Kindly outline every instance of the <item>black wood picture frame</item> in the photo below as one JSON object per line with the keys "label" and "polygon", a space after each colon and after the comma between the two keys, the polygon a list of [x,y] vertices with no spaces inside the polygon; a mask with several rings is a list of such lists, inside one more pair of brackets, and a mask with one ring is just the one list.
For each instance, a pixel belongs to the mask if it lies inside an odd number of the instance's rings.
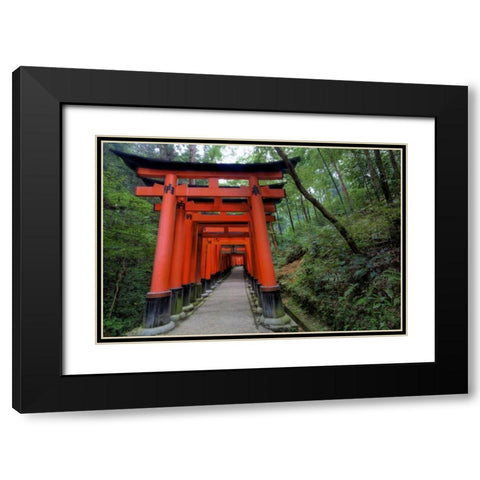
{"label": "black wood picture frame", "polygon": [[[21,67],[13,73],[13,407],[20,412],[38,412],[290,401],[468,393],[467,312],[467,86],[428,85],[160,73]],[[413,363],[140,373],[80,375],[62,375],[62,106],[68,104],[106,106],[175,108],[415,117],[433,117],[435,121],[435,262],[435,362]]]}

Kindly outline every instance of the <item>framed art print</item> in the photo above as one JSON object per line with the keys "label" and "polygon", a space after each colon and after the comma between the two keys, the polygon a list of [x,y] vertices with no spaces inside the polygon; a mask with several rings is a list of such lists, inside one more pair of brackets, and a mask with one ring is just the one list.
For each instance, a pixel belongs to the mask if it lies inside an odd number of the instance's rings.
{"label": "framed art print", "polygon": [[21,412],[78,410],[467,393],[467,87],[424,85],[21,67],[13,74],[14,266],[13,407]]}

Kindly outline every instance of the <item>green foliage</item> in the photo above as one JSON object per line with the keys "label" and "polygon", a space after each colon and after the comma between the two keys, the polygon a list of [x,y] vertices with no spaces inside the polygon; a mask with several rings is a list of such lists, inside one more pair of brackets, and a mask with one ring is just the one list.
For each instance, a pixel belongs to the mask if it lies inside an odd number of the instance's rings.
{"label": "green foliage", "polygon": [[139,181],[117,156],[106,150],[103,175],[103,314],[104,336],[116,336],[124,334],[133,328],[141,324],[145,295],[148,290],[156,240],[156,227],[158,223],[158,215],[153,212],[152,203],[134,196],[134,187]]}
{"label": "green foliage", "polygon": [[[365,255],[353,255],[330,226],[311,226],[298,229],[297,235],[288,237],[281,245],[282,256],[276,258],[278,276],[284,295],[310,318],[314,330],[380,330],[400,328],[400,283],[400,261],[398,235],[395,219],[399,216],[399,208],[382,206],[362,215],[355,215],[348,218],[348,226],[355,234],[365,251]],[[299,265],[293,272],[280,268],[291,262],[295,252],[305,252]]]}

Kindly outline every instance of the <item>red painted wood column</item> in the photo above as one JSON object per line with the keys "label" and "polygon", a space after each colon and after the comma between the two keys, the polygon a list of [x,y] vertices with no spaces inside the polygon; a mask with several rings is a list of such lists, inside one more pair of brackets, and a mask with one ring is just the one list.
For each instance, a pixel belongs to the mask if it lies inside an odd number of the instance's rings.
{"label": "red painted wood column", "polygon": [[252,270],[250,280],[250,284],[254,293],[255,294],[260,308],[262,301],[259,289],[259,285],[261,282],[262,273],[260,269],[260,265],[261,259],[260,254],[261,253],[257,252],[258,246],[256,240],[255,231],[252,213],[252,207],[250,201],[250,220],[249,224],[250,234],[250,250],[252,261]]}
{"label": "red painted wood column", "polygon": [[170,282],[171,262],[173,247],[176,209],[176,201],[175,190],[177,186],[177,179],[176,175],[172,173],[168,173],[165,177],[164,186],[164,193],[162,201],[162,209],[160,217],[150,291],[147,295],[146,302],[144,320],[144,324],[146,328],[164,327],[164,332],[175,326],[170,317],[171,299]]}
{"label": "red painted wood column", "polygon": [[246,269],[250,276],[253,276],[252,258],[251,249],[251,239],[248,239],[248,241],[245,246],[246,248]]}
{"label": "red painted wood column", "polygon": [[258,243],[256,240],[255,230],[255,226],[253,221],[252,206],[250,201],[250,220],[249,225],[250,235],[250,241],[252,260],[252,274],[250,278],[250,285],[253,292],[255,296],[254,298],[257,309],[257,313],[263,313],[262,304],[262,296],[260,291],[260,287],[262,282],[263,275],[261,269],[261,257],[258,251]]}
{"label": "red painted wood column", "polygon": [[211,282],[212,250],[212,243],[210,239],[205,239],[205,261],[204,274],[206,293],[211,293]]}
{"label": "red painted wood column", "polygon": [[198,224],[194,222],[193,224],[192,251],[192,259],[190,267],[190,281],[194,283],[194,296],[192,300],[196,301],[201,299],[202,289],[200,269],[199,263],[201,244],[201,240],[199,237],[199,228]]}
{"label": "red painted wood column", "polygon": [[202,236],[202,229],[200,226],[200,233],[199,242],[200,246],[199,251],[199,257],[197,261],[199,265],[200,269],[200,275],[202,287],[202,296],[207,296],[210,292],[209,285],[209,281],[207,281],[208,258],[208,243],[207,238]]}
{"label": "red painted wood column", "polygon": [[183,295],[183,309],[187,311],[191,310],[193,308],[192,301],[194,300],[193,295],[193,281],[190,275],[192,262],[194,257],[193,247],[193,222],[191,213],[187,213],[185,217],[185,239],[183,261],[182,281]]}
{"label": "red painted wood column", "polygon": [[205,293],[205,281],[203,277],[204,276],[205,258],[205,239],[201,236],[202,231],[202,227],[198,225],[197,238],[197,254],[195,276],[195,280],[197,287],[200,285],[199,290],[200,296],[203,297]]}
{"label": "red painted wood column", "polygon": [[262,285],[266,287],[273,287],[277,285],[270,245],[263,203],[257,178],[253,176],[249,179],[252,192],[250,199],[252,210],[251,215],[254,228],[254,240],[256,248],[256,254],[261,257],[257,263],[260,271],[259,280]]}
{"label": "red painted wood column", "polygon": [[193,222],[191,214],[187,213],[185,217],[185,237],[183,261],[182,278],[182,284],[185,285],[191,283],[190,276],[191,263],[193,257],[192,253],[193,237]]}
{"label": "red painted wood column", "polygon": [[177,320],[186,315],[182,312],[183,306],[183,290],[182,285],[183,267],[185,240],[185,197],[178,197],[176,207],[175,233],[171,266],[171,274],[170,287],[172,292],[171,311],[171,320]]}
{"label": "red painted wood column", "polygon": [[250,176],[249,181],[251,189],[251,195],[250,200],[252,221],[254,229],[253,236],[253,240],[255,247],[256,264],[260,271],[259,276],[259,287],[260,306],[264,310],[260,321],[269,328],[275,330],[285,329],[285,325],[292,321],[285,313],[281,299],[280,290],[276,280],[265,215],[265,211],[259,186],[258,179],[254,176]]}
{"label": "red painted wood column", "polygon": [[212,287],[216,286],[218,278],[219,269],[218,265],[219,259],[219,250],[218,239],[214,239],[216,240],[212,242],[212,264],[211,271]]}

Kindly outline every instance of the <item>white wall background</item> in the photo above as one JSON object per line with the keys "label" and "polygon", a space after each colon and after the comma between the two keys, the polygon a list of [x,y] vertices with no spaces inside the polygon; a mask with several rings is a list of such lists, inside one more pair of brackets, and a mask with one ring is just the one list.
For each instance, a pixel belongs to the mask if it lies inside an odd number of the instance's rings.
{"label": "white wall background", "polygon": [[[480,170],[475,162],[478,152],[478,92],[480,88],[478,19],[472,1],[438,2],[402,1],[252,1],[95,1],[72,2],[20,0],[2,8],[1,36],[0,114],[3,150],[2,214],[1,285],[4,330],[0,340],[0,365],[3,390],[0,399],[0,475],[4,478],[94,479],[99,478],[206,478],[210,479],[265,478],[355,478],[359,479],[478,478],[478,434],[480,427],[478,349],[479,340],[477,291],[480,260],[474,246],[479,239],[478,220]],[[11,408],[10,204],[11,72],[20,65],[24,65],[292,77],[470,85],[470,325],[470,396],[323,402],[55,414],[20,415]]]}

